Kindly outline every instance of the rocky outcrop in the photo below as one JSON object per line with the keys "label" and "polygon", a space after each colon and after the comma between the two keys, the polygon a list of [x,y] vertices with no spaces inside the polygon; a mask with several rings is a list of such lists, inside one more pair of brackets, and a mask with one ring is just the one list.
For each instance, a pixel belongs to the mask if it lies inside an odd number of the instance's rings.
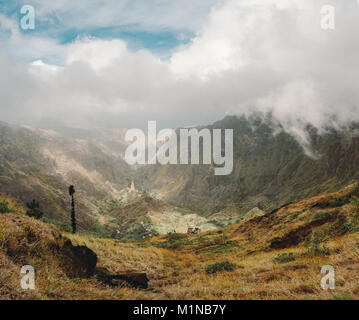
{"label": "rocky outcrop", "polygon": [[93,276],[96,267],[97,261],[97,256],[92,250],[85,246],[73,246],[70,240],[66,240],[62,248],[62,253],[64,257],[64,266],[67,272],[70,276],[81,277],[89,277]]}

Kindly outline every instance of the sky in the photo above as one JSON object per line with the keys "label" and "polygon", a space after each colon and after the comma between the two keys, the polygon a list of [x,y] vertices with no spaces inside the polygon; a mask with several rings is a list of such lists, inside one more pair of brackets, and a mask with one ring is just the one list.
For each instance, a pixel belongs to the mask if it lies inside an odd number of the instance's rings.
{"label": "sky", "polygon": [[[359,54],[359,2],[355,0],[166,0],[96,0],[90,1],[0,0],[0,120],[18,123],[61,123],[78,127],[102,124],[125,127],[144,127],[149,120],[155,120],[162,126],[173,127],[211,123],[230,114],[270,113],[288,131],[305,140],[303,127],[308,123],[320,128],[330,125],[341,126],[353,120],[359,120],[358,60]],[[22,5],[32,5],[35,10],[35,30],[22,30],[20,26]],[[324,30],[321,26],[323,4],[335,7],[335,30]]]}

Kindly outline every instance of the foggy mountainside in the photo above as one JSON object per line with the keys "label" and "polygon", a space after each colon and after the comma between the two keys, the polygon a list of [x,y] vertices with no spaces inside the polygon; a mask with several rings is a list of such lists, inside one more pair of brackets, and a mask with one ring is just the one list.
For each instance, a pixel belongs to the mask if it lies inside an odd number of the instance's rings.
{"label": "foggy mountainside", "polygon": [[[358,179],[359,153],[359,138],[356,124],[341,131],[329,128],[325,133],[318,133],[314,127],[306,127],[310,145],[301,145],[297,138],[274,125],[272,121],[254,116],[249,118],[230,116],[206,128],[234,128],[234,172],[228,176],[214,176],[212,165],[147,165],[131,167],[123,159],[126,144],[121,130],[98,129],[91,133],[67,128],[61,130],[68,136],[55,131],[35,129],[1,124],[1,169],[0,182],[1,190],[24,204],[35,198],[39,200],[45,211],[44,217],[65,227],[69,223],[68,212],[70,210],[66,186],[74,183],[77,187],[79,228],[84,231],[96,231],[122,238],[139,239],[144,236],[176,230],[186,231],[188,227],[197,226],[204,230],[235,223],[246,217],[269,211],[284,204],[327,192],[333,192]],[[162,205],[148,206],[147,201],[156,203],[165,201]],[[131,191],[131,182],[135,185],[135,190]]]}

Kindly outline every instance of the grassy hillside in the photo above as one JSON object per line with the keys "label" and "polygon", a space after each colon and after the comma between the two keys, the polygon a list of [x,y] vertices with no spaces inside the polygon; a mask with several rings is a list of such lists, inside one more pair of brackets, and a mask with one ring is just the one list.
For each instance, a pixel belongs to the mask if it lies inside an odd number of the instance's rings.
{"label": "grassy hillside", "polygon": [[[125,243],[112,239],[104,239],[92,234],[60,235],[56,228],[16,213],[0,214],[0,258],[1,262],[0,283],[0,298],[81,299],[359,299],[358,283],[359,227],[359,187],[356,183],[336,193],[326,194],[294,203],[228,227],[195,235],[175,233],[153,237],[137,243]],[[52,255],[54,246],[60,249],[66,238],[71,239],[72,243],[89,247],[98,255],[98,268],[104,268],[114,274],[127,270],[147,273],[150,280],[148,289],[135,289],[127,286],[111,287],[102,283],[96,274],[90,278],[70,277],[62,266],[63,258],[60,254]],[[20,267],[25,264],[33,265],[37,273],[37,289],[32,292],[23,292],[19,287]],[[336,289],[327,291],[320,288],[321,268],[325,265],[332,265],[336,272]]]}

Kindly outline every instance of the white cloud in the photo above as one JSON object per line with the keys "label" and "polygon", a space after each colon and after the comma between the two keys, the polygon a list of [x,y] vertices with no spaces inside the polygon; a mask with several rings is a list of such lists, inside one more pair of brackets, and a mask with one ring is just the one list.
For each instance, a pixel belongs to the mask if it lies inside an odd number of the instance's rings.
{"label": "white cloud", "polygon": [[115,64],[117,60],[121,60],[128,52],[125,42],[120,40],[104,41],[99,41],[95,39],[86,38],[80,41],[78,40],[68,46],[68,52],[65,64],[68,66],[72,64],[77,62],[82,63],[88,63],[91,68],[95,70],[100,70],[107,67],[110,67]]}
{"label": "white cloud", "polygon": [[[215,121],[227,113],[247,113],[252,111],[271,112],[286,129],[304,141],[302,129],[307,122],[319,127],[329,123],[335,114],[338,122],[343,123],[350,120],[359,120],[357,84],[359,23],[359,6],[357,2],[333,0],[337,9],[338,28],[333,32],[326,32],[320,29],[320,7],[323,1],[319,0],[300,1],[296,0],[227,0],[223,5],[214,7],[204,25],[190,44],[177,50],[169,61],[161,61],[146,50],[131,53],[123,40],[79,39],[67,46],[61,46],[46,39],[37,39],[36,47],[20,37],[17,43],[28,45],[30,54],[37,50],[51,54],[58,52],[63,58],[63,67],[54,67],[39,62],[28,65],[12,61],[6,56],[0,56],[1,73],[0,82],[1,111],[5,119],[52,118],[76,122],[106,121],[126,126],[145,125],[148,120],[158,120],[164,124],[174,126]],[[66,6],[67,1],[51,3],[47,9],[62,9],[54,6]],[[137,10],[144,11],[149,8],[144,4],[142,8],[138,3]],[[148,17],[148,24],[155,23]],[[17,96],[14,92],[21,92],[21,97]],[[20,50],[21,54],[28,52]]]}
{"label": "white cloud", "polygon": [[[196,75],[202,78],[207,78],[214,74],[232,70],[238,70],[245,66],[266,63],[278,64],[277,56],[273,57],[271,62],[268,50],[276,51],[281,49],[280,43],[283,39],[283,29],[288,33],[287,25],[289,17],[296,19],[303,6],[303,1],[277,1],[269,0],[265,1],[251,0],[228,0],[225,5],[215,7],[210,14],[208,22],[191,44],[184,50],[180,50],[172,56],[172,68],[174,72],[186,76]],[[306,8],[315,13],[315,6],[307,1]],[[281,12],[285,12],[283,18]],[[316,28],[312,24],[312,29]]]}

